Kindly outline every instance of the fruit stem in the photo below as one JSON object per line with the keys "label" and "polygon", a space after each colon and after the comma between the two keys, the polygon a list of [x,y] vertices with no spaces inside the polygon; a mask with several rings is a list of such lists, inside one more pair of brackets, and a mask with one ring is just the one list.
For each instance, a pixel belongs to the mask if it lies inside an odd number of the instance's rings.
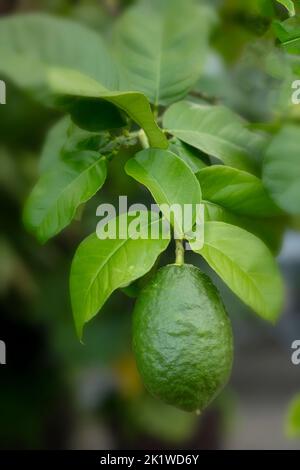
{"label": "fruit stem", "polygon": [[184,264],[184,254],[185,250],[184,249],[183,240],[176,239],[176,252],[175,250],[176,255],[176,259],[175,264],[181,266]]}

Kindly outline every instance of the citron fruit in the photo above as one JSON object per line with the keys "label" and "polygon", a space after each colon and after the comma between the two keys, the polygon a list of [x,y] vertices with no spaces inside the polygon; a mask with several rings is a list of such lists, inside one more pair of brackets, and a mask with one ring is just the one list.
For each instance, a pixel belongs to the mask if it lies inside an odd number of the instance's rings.
{"label": "citron fruit", "polygon": [[233,350],[233,342],[231,324],[217,290],[209,278],[196,267],[189,265],[169,265],[159,270],[138,297],[133,316],[133,347],[139,371],[146,387],[150,393],[167,403],[187,411],[201,411],[213,400],[227,382],[232,368]]}

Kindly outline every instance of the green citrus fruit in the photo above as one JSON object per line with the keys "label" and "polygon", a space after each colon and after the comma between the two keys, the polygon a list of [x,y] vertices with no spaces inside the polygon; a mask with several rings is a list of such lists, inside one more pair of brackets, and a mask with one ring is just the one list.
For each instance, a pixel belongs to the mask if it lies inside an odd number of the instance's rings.
{"label": "green citrus fruit", "polygon": [[167,403],[187,411],[202,410],[213,400],[227,382],[231,371],[233,355],[233,344],[231,324],[217,290],[209,278],[196,267],[189,265],[169,265],[159,270],[139,296],[135,307],[133,321],[133,346],[139,371],[146,387],[152,394]]}

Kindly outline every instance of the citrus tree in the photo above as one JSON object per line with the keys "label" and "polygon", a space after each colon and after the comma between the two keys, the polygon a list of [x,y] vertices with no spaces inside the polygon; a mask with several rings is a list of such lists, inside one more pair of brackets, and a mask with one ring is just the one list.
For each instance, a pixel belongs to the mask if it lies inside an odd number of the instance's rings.
{"label": "citrus tree", "polygon": [[[204,259],[237,296],[264,320],[274,323],[282,310],[284,298],[282,279],[275,258],[280,250],[283,231],[289,224],[297,222],[300,211],[299,111],[292,97],[297,95],[297,75],[300,70],[300,28],[293,2],[254,1],[265,37],[262,65],[277,84],[272,118],[251,124],[226,105],[227,77],[220,74],[222,96],[212,96],[204,77],[210,37],[217,23],[216,10],[204,2],[189,0],[142,0],[130,7],[117,21],[106,43],[98,33],[72,21],[43,14],[14,15],[0,20],[0,73],[45,105],[59,110],[64,114],[48,133],[40,161],[40,178],[25,204],[24,221],[27,228],[42,244],[57,235],[71,223],[84,203],[90,200],[105,184],[112,159],[118,158],[123,149],[135,149],[124,170],[127,175],[148,189],[161,210],[161,218],[169,218],[162,207],[175,205],[202,204],[204,208],[204,244],[199,248],[179,219],[170,216],[169,220],[177,234],[174,263],[155,271],[156,260],[168,247],[172,237],[133,237],[128,229],[125,237],[101,239],[94,232],[80,244],[73,260],[70,278],[70,291],[76,329],[81,340],[84,326],[94,317],[115,290],[127,288],[150,272],[137,298],[133,323],[133,345],[139,370],[146,386],[154,395],[179,408],[200,411],[215,397],[228,380],[232,366],[233,344],[230,322],[219,294],[209,278],[198,269],[184,262],[185,242]],[[143,218],[143,231],[149,232],[153,224],[160,224],[160,216],[154,220],[150,211]],[[119,226],[132,220],[132,214],[123,214],[106,224]]]}

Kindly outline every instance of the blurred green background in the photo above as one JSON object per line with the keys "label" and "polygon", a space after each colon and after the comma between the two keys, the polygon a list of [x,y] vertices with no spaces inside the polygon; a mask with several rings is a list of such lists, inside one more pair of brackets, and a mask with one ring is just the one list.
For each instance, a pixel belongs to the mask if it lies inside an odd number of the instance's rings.
{"label": "blurred green background", "polygon": [[[300,235],[294,230],[287,231],[280,260],[287,287],[286,307],[278,326],[270,327],[250,312],[216,279],[225,299],[235,330],[235,364],[231,382],[218,400],[201,416],[181,412],[166,406],[147,395],[140,381],[131,351],[131,314],[134,301],[120,292],[114,294],[98,317],[86,328],[85,345],[81,345],[76,338],[69,301],[68,280],[71,261],[78,243],[96,228],[95,209],[102,202],[116,202],[119,195],[128,195],[130,202],[152,202],[148,195],[122,171],[130,151],[122,153],[112,163],[108,180],[103,190],[86,206],[82,218],[42,248],[24,229],[22,223],[22,210],[25,200],[37,178],[39,153],[47,131],[60,115],[43,108],[8,83],[6,106],[0,106],[0,185],[1,203],[0,260],[0,339],[7,343],[7,366],[0,367],[0,449],[129,449],[300,448],[300,439],[290,440],[285,435],[284,425],[289,401],[300,389],[300,368],[291,363],[291,343],[300,337]],[[300,106],[290,106],[286,89],[265,58],[271,47],[267,31],[271,22],[267,11],[258,0],[215,0],[208,3],[216,9],[218,21],[211,39],[211,49],[204,73],[197,86],[198,91],[209,99],[226,103],[254,124],[258,122],[275,123],[288,114],[300,125]],[[24,11],[44,11],[72,18],[97,30],[109,37],[114,19],[133,1],[126,0],[0,0],[0,15]],[[276,4],[277,18],[286,19],[287,12]],[[189,253],[186,259],[199,266],[199,258]],[[168,261],[168,252],[160,262]]]}

